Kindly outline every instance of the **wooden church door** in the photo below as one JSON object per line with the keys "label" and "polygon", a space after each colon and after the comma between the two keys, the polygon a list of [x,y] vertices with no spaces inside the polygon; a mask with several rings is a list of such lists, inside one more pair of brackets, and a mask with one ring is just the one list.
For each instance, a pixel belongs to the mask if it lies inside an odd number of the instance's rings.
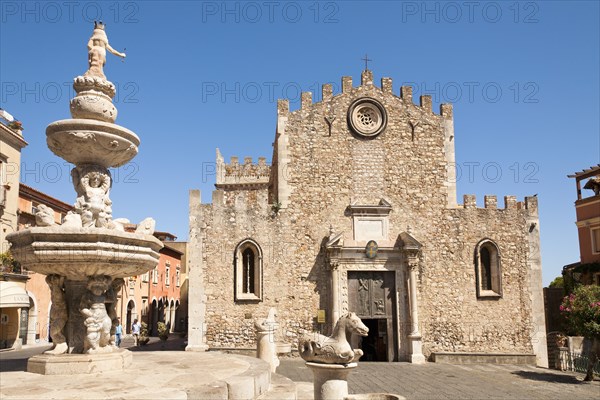
{"label": "wooden church door", "polygon": [[361,361],[392,361],[396,360],[395,344],[396,340],[395,329],[395,276],[393,271],[348,271],[348,280],[349,311],[354,312],[360,317],[369,329],[369,337],[362,337],[361,348],[365,354]]}

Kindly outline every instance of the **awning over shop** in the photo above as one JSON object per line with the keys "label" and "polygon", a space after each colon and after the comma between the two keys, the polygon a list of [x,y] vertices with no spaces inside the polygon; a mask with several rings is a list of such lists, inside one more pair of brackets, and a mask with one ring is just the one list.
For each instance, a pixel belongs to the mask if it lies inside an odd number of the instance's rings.
{"label": "awning over shop", "polygon": [[29,307],[30,305],[29,297],[27,293],[24,288],[13,282],[0,281],[0,308],[19,307]]}

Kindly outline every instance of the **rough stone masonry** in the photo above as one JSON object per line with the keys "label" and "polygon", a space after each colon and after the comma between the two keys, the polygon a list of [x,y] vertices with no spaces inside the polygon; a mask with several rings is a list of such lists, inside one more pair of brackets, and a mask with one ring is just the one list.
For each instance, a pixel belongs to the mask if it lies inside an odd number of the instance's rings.
{"label": "rough stone masonry", "polygon": [[483,208],[477,207],[475,196],[465,196],[461,205],[456,200],[453,112],[451,104],[441,104],[439,114],[434,113],[430,96],[421,96],[419,105],[413,103],[411,87],[402,87],[399,96],[394,94],[391,78],[382,78],[380,87],[374,86],[372,71],[364,70],[360,86],[353,86],[351,77],[342,77],[342,92],[333,96],[331,85],[323,85],[322,102],[313,103],[311,93],[302,93],[300,110],[290,111],[288,100],[278,100],[276,129],[271,166],[262,158],[254,165],[250,157],[241,162],[235,156],[227,164],[217,149],[217,176],[211,204],[199,204],[199,193],[192,190],[190,208],[190,248],[195,256],[190,258],[190,342],[202,348],[254,347],[253,319],[266,314],[271,306],[277,309],[280,326],[277,340],[294,344],[303,331],[319,330],[327,334],[343,312],[354,311],[370,326],[371,336],[356,344],[369,351],[373,360],[421,362],[446,353],[467,357],[480,353],[534,357],[538,365],[547,365],[539,241],[538,198],[529,196],[519,203],[514,196],[504,196],[504,207],[498,208],[496,196],[485,196]]}

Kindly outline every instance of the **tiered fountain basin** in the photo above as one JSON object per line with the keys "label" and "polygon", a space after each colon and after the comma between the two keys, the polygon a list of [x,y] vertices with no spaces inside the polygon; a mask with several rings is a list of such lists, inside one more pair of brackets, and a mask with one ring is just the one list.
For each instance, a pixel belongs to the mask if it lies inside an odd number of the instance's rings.
{"label": "tiered fountain basin", "polygon": [[54,122],[47,127],[46,131],[48,147],[57,155],[67,161],[76,165],[85,164],[93,164],[102,166],[106,168],[123,166],[137,155],[140,140],[136,134],[128,129],[113,123],[87,119],[68,119]]}
{"label": "tiered fountain basin", "polygon": [[8,235],[7,239],[12,243],[11,251],[26,269],[46,275],[64,277],[64,291],[68,316],[64,330],[67,340],[66,354],[46,354],[34,356],[28,360],[28,372],[49,375],[93,374],[100,372],[126,370],[132,363],[132,354],[128,351],[110,345],[100,348],[98,353],[84,355],[84,344],[86,333],[85,318],[80,311],[82,307],[82,300],[87,292],[86,286],[90,277],[99,276],[108,276],[112,280],[140,275],[156,267],[159,259],[159,251],[163,246],[161,241],[149,234],[125,232],[120,230],[94,227],[87,228],[56,226],[34,227]]}
{"label": "tiered fountain basin", "polygon": [[81,228],[57,226],[36,227],[10,234],[9,239],[12,243],[11,251],[25,269],[47,275],[56,274],[64,276],[69,280],[82,281],[93,275],[109,275],[114,278],[123,278],[140,275],[152,269],[157,265],[159,258],[159,250],[164,246],[158,239],[151,235],[125,232],[106,228]]}

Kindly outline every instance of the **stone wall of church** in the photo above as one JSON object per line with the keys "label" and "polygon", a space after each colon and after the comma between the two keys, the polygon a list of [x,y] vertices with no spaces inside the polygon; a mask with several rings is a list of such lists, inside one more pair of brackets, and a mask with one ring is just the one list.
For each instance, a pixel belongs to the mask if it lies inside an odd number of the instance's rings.
{"label": "stone wall of church", "polygon": [[[287,167],[270,169],[278,181],[269,188],[215,190],[212,204],[204,205],[201,224],[203,239],[203,268],[207,300],[206,323],[208,345],[216,347],[249,347],[254,345],[253,319],[266,316],[269,307],[277,307],[281,339],[294,344],[302,329],[329,331],[331,326],[316,324],[317,310],[331,308],[331,276],[323,248],[331,232],[345,232],[345,237],[352,237],[352,221],[347,212],[348,204],[377,204],[382,197],[393,206],[389,221],[389,240],[394,241],[402,231],[409,231],[423,246],[418,275],[419,307],[425,356],[434,351],[532,352],[532,284],[528,263],[529,248],[527,219],[532,209],[508,197],[506,209],[496,209],[492,197],[488,198],[486,208],[475,208],[471,197],[466,198],[465,205],[449,209],[448,140],[453,140],[446,127],[453,117],[451,105],[442,105],[440,114],[433,113],[429,96],[423,96],[419,105],[413,104],[410,88],[402,88],[400,96],[394,95],[391,80],[384,77],[381,89],[372,84],[372,76],[367,75],[360,86],[353,87],[350,78],[343,78],[341,95],[332,96],[330,85],[324,85],[322,102],[312,103],[310,94],[303,94],[301,109],[291,112],[286,101],[278,104],[278,131],[274,147],[280,154],[285,153]],[[237,244],[249,237],[260,245],[263,253],[263,285],[261,301],[234,301],[234,252]],[[498,244],[501,256],[503,297],[499,299],[478,300],[476,292],[474,253],[477,242],[488,237]],[[387,129],[376,138],[364,139],[349,131],[346,112],[354,100],[366,96],[378,100],[387,110]],[[286,185],[287,200],[283,203],[277,196],[280,185]],[[400,326],[400,341],[407,340],[405,327]],[[406,296],[406,287],[397,287],[398,296]],[[271,207],[279,202],[281,209]]]}
{"label": "stone wall of church", "polygon": [[[509,198],[509,208],[498,210],[491,208],[465,208],[446,211],[443,221],[426,235],[430,237],[425,243],[419,273],[419,307],[424,345],[424,354],[441,351],[460,352],[493,352],[532,353],[531,339],[535,329],[533,325],[531,291],[532,287],[531,276],[528,266],[529,247],[527,237],[530,233],[525,219],[530,211],[522,203],[518,206]],[[491,239],[498,245],[501,259],[502,281],[502,298],[477,299],[476,292],[475,250],[478,242],[486,238]]]}
{"label": "stone wall of church", "polygon": [[[255,343],[254,318],[265,318],[270,307],[276,307],[279,312],[280,332],[281,338],[287,337],[289,342],[295,341],[299,332],[305,329],[312,329],[312,318],[319,305],[313,294],[313,284],[303,277],[289,260],[289,254],[298,252],[298,248],[290,243],[287,234],[290,230],[289,223],[274,212],[268,201],[268,190],[252,190],[214,191],[213,205],[204,205],[203,234],[204,238],[203,265],[207,302],[207,341],[210,346],[219,347],[252,347]],[[263,254],[262,289],[262,301],[234,301],[234,252],[238,244],[246,238],[252,238],[261,248]]]}

